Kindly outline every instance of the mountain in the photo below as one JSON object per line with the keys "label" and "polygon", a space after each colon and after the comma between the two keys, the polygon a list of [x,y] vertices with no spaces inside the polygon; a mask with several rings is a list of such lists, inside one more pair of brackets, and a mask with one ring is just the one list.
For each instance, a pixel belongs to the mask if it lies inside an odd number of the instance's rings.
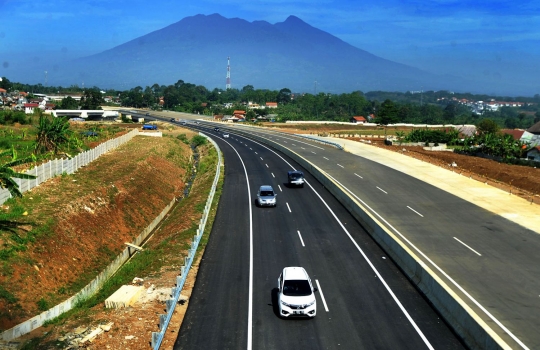
{"label": "mountain", "polygon": [[329,92],[333,93],[380,90],[391,91],[424,90],[482,91],[482,84],[447,76],[438,76],[413,67],[387,60],[355,47],[325,32],[311,26],[295,16],[290,16],[283,22],[273,24],[263,21],[250,22],[237,18],[227,19],[218,14],[187,17],[176,23],[100,53],[57,65],[54,74],[49,74],[49,84],[63,86],[76,85],[95,86],[125,90],[136,86],[169,85],[181,80],[210,88],[225,88],[227,65],[227,57],[231,57],[231,86],[240,89],[247,84],[259,89],[280,89],[286,87],[296,92]]}

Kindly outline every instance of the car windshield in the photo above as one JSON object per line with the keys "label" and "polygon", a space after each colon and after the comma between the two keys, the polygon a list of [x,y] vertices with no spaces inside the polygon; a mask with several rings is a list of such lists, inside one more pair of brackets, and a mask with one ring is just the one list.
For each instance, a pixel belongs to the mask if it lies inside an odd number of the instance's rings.
{"label": "car windshield", "polygon": [[287,296],[306,296],[311,294],[311,289],[309,284],[307,280],[286,280],[284,283],[283,290],[283,294]]}
{"label": "car windshield", "polygon": [[272,196],[274,195],[273,191],[261,191],[260,196],[266,197],[271,196]]}
{"label": "car windshield", "polygon": [[291,175],[290,173],[290,178],[294,180],[300,179],[302,177],[301,174],[297,173],[292,173]]}

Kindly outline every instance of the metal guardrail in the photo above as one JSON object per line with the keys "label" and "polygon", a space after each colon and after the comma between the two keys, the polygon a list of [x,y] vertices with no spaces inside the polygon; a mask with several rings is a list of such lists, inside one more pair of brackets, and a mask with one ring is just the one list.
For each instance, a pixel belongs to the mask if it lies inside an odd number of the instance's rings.
{"label": "metal guardrail", "polygon": [[166,301],[166,307],[167,313],[159,315],[159,332],[152,332],[151,345],[154,350],[158,350],[160,348],[163,338],[179,300],[180,294],[183,287],[192,264],[201,238],[204,232],[205,227],[212,204],[217,185],[219,180],[222,162],[222,156],[219,146],[210,138],[202,133],[198,133],[202,136],[205,137],[213,144],[217,151],[218,155],[218,163],[216,169],[216,174],[203,213],[200,223],[192,242],[191,247],[188,251],[188,255],[185,257],[184,266],[181,267],[181,272],[180,276],[177,276],[176,287],[173,287],[171,292],[172,298]]}
{"label": "metal guardrail", "polygon": [[334,142],[324,140],[310,136],[301,134],[295,134],[296,136],[304,138],[317,142],[333,146],[341,150],[343,150],[343,147],[340,145]]}

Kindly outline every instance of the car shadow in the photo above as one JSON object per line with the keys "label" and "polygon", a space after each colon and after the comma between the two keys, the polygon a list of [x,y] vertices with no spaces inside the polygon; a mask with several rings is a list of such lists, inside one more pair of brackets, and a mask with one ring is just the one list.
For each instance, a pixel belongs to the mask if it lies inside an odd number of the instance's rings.
{"label": "car shadow", "polygon": [[271,305],[273,309],[274,314],[279,318],[281,318],[279,313],[278,294],[279,289],[277,288],[273,288],[271,291]]}
{"label": "car shadow", "polygon": [[288,182],[284,182],[283,185],[285,187],[291,189],[300,189],[303,187],[301,186],[296,185],[292,184],[289,184]]}

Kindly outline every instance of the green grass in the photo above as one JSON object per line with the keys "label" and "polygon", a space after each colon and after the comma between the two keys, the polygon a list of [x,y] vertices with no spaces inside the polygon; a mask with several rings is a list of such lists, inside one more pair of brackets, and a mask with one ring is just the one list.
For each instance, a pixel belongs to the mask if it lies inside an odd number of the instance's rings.
{"label": "green grass", "polygon": [[[198,220],[194,220],[189,228],[163,239],[154,247],[145,247],[144,251],[137,253],[109,279],[95,295],[87,299],[78,301],[74,308],[56,318],[45,323],[45,325],[63,325],[69,320],[75,319],[82,323],[91,321],[92,308],[101,303],[124,284],[129,284],[134,277],[151,276],[159,272],[162,267],[173,265],[178,266],[183,263],[185,253],[198,227]],[[192,188],[192,192],[198,196],[191,196],[180,202],[170,212],[177,211],[191,207],[204,208],[207,198],[206,194],[214,179],[214,173],[217,163],[217,154],[211,145],[201,146],[201,152],[206,154],[200,158],[206,163],[207,172],[198,171],[195,180],[197,185]],[[220,199],[224,175],[222,171],[220,178],[205,230],[200,242],[197,256],[207,244],[209,234],[216,212],[217,205]],[[52,341],[46,337],[36,338],[22,348],[29,349],[40,348],[45,346],[56,347],[57,342],[60,349],[62,344],[56,341]],[[58,295],[66,296],[75,294],[82,286],[74,284],[69,286],[64,286],[58,289]],[[55,304],[49,295],[46,299],[38,301],[38,305],[48,303]],[[115,254],[102,247],[103,253],[109,256]],[[173,214],[170,220],[179,220]],[[88,276],[84,276],[81,280],[87,280]],[[171,279],[171,288],[175,282]]]}

